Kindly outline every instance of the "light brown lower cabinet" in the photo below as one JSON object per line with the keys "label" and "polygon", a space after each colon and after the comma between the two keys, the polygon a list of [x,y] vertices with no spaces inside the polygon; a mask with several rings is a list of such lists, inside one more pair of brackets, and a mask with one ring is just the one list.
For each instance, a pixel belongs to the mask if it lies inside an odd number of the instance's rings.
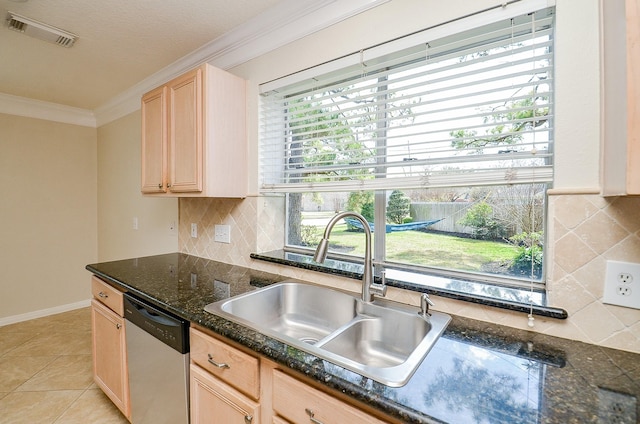
{"label": "light brown lower cabinet", "polygon": [[231,423],[248,424],[376,424],[388,423],[350,404],[304,382],[281,370],[279,365],[207,330],[191,326],[191,375],[190,379],[191,403],[191,424],[227,424]]}
{"label": "light brown lower cabinet", "polygon": [[191,424],[208,424],[221,423],[256,424],[260,423],[260,405],[246,397],[236,390],[216,378],[193,363],[190,368]]}
{"label": "light brown lower cabinet", "polygon": [[126,418],[130,420],[129,388],[126,355],[126,344],[124,319],[95,299],[91,303],[92,327],[92,346],[94,377],[94,381],[120,410]]}
{"label": "light brown lower cabinet", "polygon": [[[272,406],[274,413],[292,423],[337,424],[341,423],[358,424],[381,424],[386,423],[375,417],[341,401],[296,379],[278,370],[273,370],[273,393]],[[279,422],[274,419],[274,424]]]}

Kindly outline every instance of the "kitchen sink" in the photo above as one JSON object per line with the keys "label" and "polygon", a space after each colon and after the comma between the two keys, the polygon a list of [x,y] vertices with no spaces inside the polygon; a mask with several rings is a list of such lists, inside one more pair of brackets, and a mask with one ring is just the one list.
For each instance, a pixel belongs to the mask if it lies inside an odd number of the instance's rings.
{"label": "kitchen sink", "polygon": [[217,304],[208,305],[204,310],[224,315],[232,320],[260,330],[264,333],[271,335],[276,334],[290,342],[296,340],[313,344],[322,339],[352,320],[357,316],[357,299],[348,294],[334,290],[328,290],[322,287],[306,284],[290,283],[267,286],[259,290],[235,297]]}
{"label": "kitchen sink", "polygon": [[333,363],[389,386],[398,387],[406,383],[450,322],[450,316],[435,311],[425,318],[418,313],[418,309],[377,298],[374,302],[365,302],[356,296],[331,288],[293,281],[287,281],[268,286],[239,296],[207,305],[205,311],[221,316]]}
{"label": "kitchen sink", "polygon": [[388,308],[378,307],[374,315],[360,317],[345,329],[321,344],[322,348],[328,351],[372,367],[383,368],[397,366],[406,361],[420,344],[431,330],[431,323],[416,314],[399,313]]}

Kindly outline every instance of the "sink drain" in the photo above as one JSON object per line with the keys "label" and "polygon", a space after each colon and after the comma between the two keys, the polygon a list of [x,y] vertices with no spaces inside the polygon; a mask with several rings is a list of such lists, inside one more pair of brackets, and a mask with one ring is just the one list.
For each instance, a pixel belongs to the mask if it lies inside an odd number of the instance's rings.
{"label": "sink drain", "polygon": [[316,345],[314,344],[318,343],[319,339],[308,337],[306,338],[300,338],[299,340],[303,342],[312,345]]}

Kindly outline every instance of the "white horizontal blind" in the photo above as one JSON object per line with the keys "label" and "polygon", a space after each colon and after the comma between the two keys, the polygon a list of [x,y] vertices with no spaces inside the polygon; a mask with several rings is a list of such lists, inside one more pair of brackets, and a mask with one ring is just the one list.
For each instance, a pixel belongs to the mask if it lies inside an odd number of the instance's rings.
{"label": "white horizontal blind", "polygon": [[552,162],[553,140],[553,7],[524,15],[364,61],[358,65],[265,93],[261,103],[260,158],[262,192],[342,191],[551,182],[553,175]]}

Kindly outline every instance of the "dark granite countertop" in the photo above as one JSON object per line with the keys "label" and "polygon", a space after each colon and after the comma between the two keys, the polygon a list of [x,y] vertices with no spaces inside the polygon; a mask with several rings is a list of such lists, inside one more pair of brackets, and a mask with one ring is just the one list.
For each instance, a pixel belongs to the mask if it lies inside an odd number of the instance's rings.
{"label": "dark granite countertop", "polygon": [[[534,295],[530,289],[507,288],[499,285],[492,285],[486,282],[479,283],[474,281],[432,276],[422,273],[399,272],[391,266],[387,266],[386,285],[412,291],[425,292],[439,296],[489,306],[541,316],[559,319],[565,319],[569,316],[565,310],[558,308],[546,306],[544,290],[536,290]],[[314,263],[312,254],[286,250],[277,250],[268,252],[250,254],[251,258],[279,264],[289,266],[356,279],[362,279],[363,264],[345,260],[329,259],[323,264]],[[528,303],[524,298],[528,298],[532,301]],[[411,280],[420,280],[419,284]],[[491,296],[487,295],[486,291],[490,292]],[[517,302],[513,299],[523,299]]]}
{"label": "dark granite countertop", "polygon": [[240,343],[280,364],[289,367],[403,422],[412,423],[636,423],[640,416],[640,355],[514,329],[454,316],[449,326],[408,383],[401,388],[391,388],[202,310],[207,304],[285,279],[284,277],[183,254],[176,253],[88,265],[86,269],[119,287],[193,322]]}

